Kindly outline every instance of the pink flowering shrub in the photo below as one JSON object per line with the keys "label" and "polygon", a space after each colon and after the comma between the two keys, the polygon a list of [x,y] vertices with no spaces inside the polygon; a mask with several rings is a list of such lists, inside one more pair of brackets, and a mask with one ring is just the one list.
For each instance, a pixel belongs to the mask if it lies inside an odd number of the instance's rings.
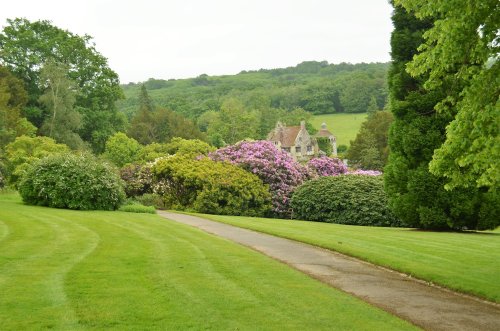
{"label": "pink flowering shrub", "polygon": [[311,159],[307,164],[307,165],[311,171],[319,176],[335,176],[347,173],[348,170],[346,165],[338,158],[332,158],[325,156],[321,156],[323,157],[315,158]]}
{"label": "pink flowering shrub", "polygon": [[374,176],[378,176],[382,175],[382,172],[375,170],[370,170],[356,169],[358,170],[351,171],[347,174],[358,175],[363,175]]}
{"label": "pink flowering shrub", "polygon": [[248,171],[258,176],[264,183],[269,185],[269,189],[272,197],[273,211],[277,216],[284,217],[290,215],[290,199],[294,189],[305,181],[311,177],[307,167],[303,166],[297,162],[287,153],[276,148],[272,142],[266,141],[245,141],[218,150],[209,154],[210,158],[216,161],[228,161],[243,168]]}

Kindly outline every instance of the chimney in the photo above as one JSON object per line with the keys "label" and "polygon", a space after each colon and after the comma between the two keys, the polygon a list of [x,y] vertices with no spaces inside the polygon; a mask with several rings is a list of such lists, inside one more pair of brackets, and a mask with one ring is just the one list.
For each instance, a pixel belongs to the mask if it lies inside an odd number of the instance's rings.
{"label": "chimney", "polygon": [[300,123],[301,130],[305,130],[305,122],[303,119]]}

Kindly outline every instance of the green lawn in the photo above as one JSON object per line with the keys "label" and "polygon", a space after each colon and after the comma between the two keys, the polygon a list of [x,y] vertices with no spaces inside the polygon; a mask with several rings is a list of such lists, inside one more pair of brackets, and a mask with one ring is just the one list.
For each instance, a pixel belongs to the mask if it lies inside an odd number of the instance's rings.
{"label": "green lawn", "polygon": [[340,113],[338,114],[314,115],[311,119],[311,123],[316,129],[320,129],[322,123],[326,123],[329,130],[337,139],[337,146],[341,145],[345,145],[349,146],[351,140],[354,140],[361,126],[361,123],[366,119],[367,115],[366,113],[355,114],[345,113]]}
{"label": "green lawn", "polygon": [[156,215],[118,212],[86,212],[24,206],[15,194],[0,194],[0,330],[36,330],[45,329],[68,330],[187,330],[368,330],[415,329],[411,325],[344,293],[331,288],[257,252],[190,227],[165,220]]}
{"label": "green lawn", "polygon": [[313,222],[227,216],[202,215],[206,218],[319,246],[341,252],[380,265],[412,275],[416,277],[460,291],[473,294],[500,303],[500,230],[476,233],[454,233],[421,231],[410,229],[353,226]]}

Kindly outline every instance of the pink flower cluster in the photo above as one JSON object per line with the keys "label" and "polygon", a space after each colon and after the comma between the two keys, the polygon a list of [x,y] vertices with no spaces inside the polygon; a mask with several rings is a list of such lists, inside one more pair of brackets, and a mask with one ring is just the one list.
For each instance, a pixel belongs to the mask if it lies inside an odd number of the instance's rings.
{"label": "pink flower cluster", "polygon": [[318,176],[334,176],[347,173],[348,170],[346,165],[340,159],[336,158],[332,158],[325,156],[321,156],[323,157],[315,158],[311,159],[306,165]]}
{"label": "pink flower cluster", "polygon": [[272,196],[273,210],[276,214],[282,217],[289,215],[290,211],[289,202],[294,189],[305,181],[311,177],[307,168],[297,162],[287,153],[276,148],[272,142],[266,141],[245,141],[223,148],[209,154],[210,158],[216,161],[227,161],[240,166],[249,171],[257,175],[264,183],[269,185],[270,192]]}
{"label": "pink flower cluster", "polygon": [[358,175],[363,175],[374,176],[378,176],[382,175],[382,172],[375,170],[368,170],[356,169],[358,170],[351,171],[347,174]]}

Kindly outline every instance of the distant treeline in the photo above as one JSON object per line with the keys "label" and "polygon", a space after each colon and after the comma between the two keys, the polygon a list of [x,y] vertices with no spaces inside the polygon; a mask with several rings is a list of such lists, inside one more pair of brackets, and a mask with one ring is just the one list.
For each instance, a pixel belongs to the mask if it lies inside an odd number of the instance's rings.
{"label": "distant treeline", "polygon": [[208,111],[219,111],[225,99],[235,98],[241,101],[246,109],[256,109],[269,108],[290,111],[299,108],[314,114],[324,114],[344,112],[351,113],[359,113],[384,108],[387,101],[387,77],[388,63],[331,64],[327,62],[307,61],[292,67],[277,69],[261,69],[257,71],[243,71],[236,75],[210,76],[203,74],[191,79],[166,80],[151,78],[145,82],[122,84],[126,99],[118,102],[118,109],[124,112],[130,120],[138,108],[141,84],[144,84],[156,106],[168,108],[189,118],[196,119],[202,114]]}

